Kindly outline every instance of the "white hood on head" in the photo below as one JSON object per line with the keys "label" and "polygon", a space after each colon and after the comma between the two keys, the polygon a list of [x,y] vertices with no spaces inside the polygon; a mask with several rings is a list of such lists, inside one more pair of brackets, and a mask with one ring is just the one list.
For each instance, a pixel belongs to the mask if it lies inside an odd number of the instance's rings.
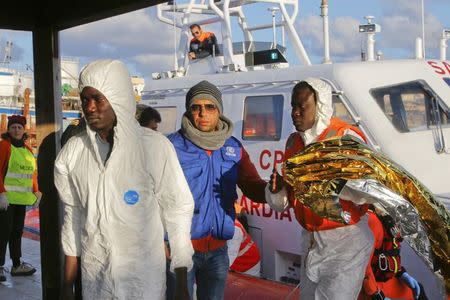
{"label": "white hood on head", "polygon": [[[84,87],[92,87],[104,94],[110,103],[117,117],[117,123],[115,133],[119,138],[134,136],[139,132],[139,125],[135,119],[136,103],[130,75],[126,67],[121,61],[105,59],[92,62],[85,66],[82,70],[79,77],[79,90],[82,91]],[[94,134],[87,125],[90,135]]]}
{"label": "white hood on head", "polygon": [[318,136],[327,128],[330,122],[333,112],[331,86],[323,80],[316,78],[310,78],[312,77],[301,80],[306,82],[314,89],[316,97],[316,111],[315,122],[312,128],[304,132],[300,132],[306,146],[307,145],[315,141]]}

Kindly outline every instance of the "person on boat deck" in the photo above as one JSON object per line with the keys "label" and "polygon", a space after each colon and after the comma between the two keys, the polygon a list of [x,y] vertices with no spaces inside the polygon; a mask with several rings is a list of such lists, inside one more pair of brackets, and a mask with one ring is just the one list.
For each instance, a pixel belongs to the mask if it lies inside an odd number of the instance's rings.
{"label": "person on boat deck", "polygon": [[190,49],[188,55],[190,60],[204,58],[215,53],[216,55],[219,53],[217,45],[217,40],[213,32],[203,32],[199,24],[194,24],[190,26],[190,30],[193,37],[190,42]]}
{"label": "person on boat deck", "polygon": [[77,272],[77,257],[81,258],[82,295],[84,299],[164,299],[166,265],[163,236],[166,228],[172,247],[172,263],[170,267],[182,279],[177,287],[177,299],[188,299],[186,273],[192,266],[193,249],[190,239],[190,228],[194,204],[193,199],[172,145],[162,134],[140,127],[135,117],[135,98],[129,74],[124,64],[116,60],[99,60],[90,63],[80,72],[79,83],[80,97],[87,126],[85,130],[69,139],[60,152],[55,163],[55,181],[64,209],[61,239],[65,262],[62,299],[73,299],[73,285]]}
{"label": "person on boat deck", "polygon": [[[225,284],[229,267],[229,260],[227,250],[227,241],[233,237],[235,230],[234,224],[235,216],[234,202],[238,197],[236,186],[240,188],[243,194],[255,202],[265,202],[265,187],[267,183],[261,179],[242,144],[238,139],[232,136],[234,126],[232,122],[223,115],[222,94],[216,86],[207,81],[201,81],[190,89],[186,96],[186,111],[182,118],[181,129],[168,137],[176,149],[177,155],[195,201],[194,215],[192,220],[191,235],[192,242],[195,252],[193,256],[194,268],[188,273],[189,291],[192,298],[194,280],[197,284],[197,298],[201,300],[206,299],[223,299]],[[172,273],[168,273],[168,293],[171,289],[170,286],[174,286],[179,279]],[[173,299],[169,292],[168,299]]]}
{"label": "person on boat deck", "polygon": [[[293,208],[297,219],[304,229],[302,233],[301,246],[302,256],[305,260],[302,264],[300,292],[302,299],[323,299],[348,300],[357,299],[363,281],[365,270],[369,260],[373,245],[373,236],[369,228],[366,213],[368,205],[357,205],[350,201],[339,199],[348,221],[344,223],[339,223],[320,217],[296,199],[292,189],[283,183],[283,178],[276,172],[271,177],[266,194],[266,200],[276,211],[283,211],[289,207]],[[291,134],[286,142],[285,159],[288,159],[311,143],[336,136],[351,135],[364,140],[363,134],[356,128],[336,118],[332,117],[333,113],[331,88],[329,84],[317,78],[307,78],[293,87],[291,102],[292,109],[291,114],[293,123],[297,131]],[[277,182],[274,189],[272,183]]]}
{"label": "person on boat deck", "polygon": [[156,131],[158,128],[158,124],[161,123],[161,117],[159,112],[154,108],[149,106],[144,109],[139,115],[138,119],[139,123],[141,126],[149,128]]}
{"label": "person on boat deck", "polygon": [[38,190],[36,164],[35,158],[31,149],[25,142],[28,136],[25,132],[26,118],[20,115],[13,115],[8,117],[7,132],[2,134],[0,144],[0,281],[6,281],[5,254],[9,243],[9,250],[13,265],[11,271],[11,276],[25,276],[34,274],[37,270],[31,265],[21,261],[21,244],[27,205],[34,205],[38,207],[41,195]]}
{"label": "person on boat deck", "polygon": [[363,288],[358,299],[361,300],[385,300],[393,299],[414,300],[418,299],[423,300],[427,299],[423,286],[415,279],[411,276],[401,264],[400,250],[402,239],[399,228],[392,217],[379,211],[374,206],[368,212],[368,224],[373,233],[375,240],[373,253],[366,270],[366,274],[363,284]]}

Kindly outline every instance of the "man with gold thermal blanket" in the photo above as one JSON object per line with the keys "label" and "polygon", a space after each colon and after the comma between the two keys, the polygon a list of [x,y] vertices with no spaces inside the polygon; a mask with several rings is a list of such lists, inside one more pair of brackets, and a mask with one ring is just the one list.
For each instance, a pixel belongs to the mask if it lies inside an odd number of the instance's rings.
{"label": "man with gold thermal blanket", "polygon": [[287,140],[283,171],[284,179],[274,171],[266,191],[267,202],[276,210],[281,211],[293,206],[297,220],[305,230],[301,242],[303,262],[302,266],[300,291],[302,299],[357,299],[373,247],[373,236],[368,226],[366,213],[368,203],[372,203],[381,207],[397,220],[401,222],[400,228],[404,237],[433,270],[448,280],[450,246],[448,239],[450,215],[418,181],[397,165],[365,145],[365,137],[357,128],[333,117],[331,88],[325,81],[315,78],[307,78],[293,87],[291,104],[292,108],[291,117],[296,130]]}

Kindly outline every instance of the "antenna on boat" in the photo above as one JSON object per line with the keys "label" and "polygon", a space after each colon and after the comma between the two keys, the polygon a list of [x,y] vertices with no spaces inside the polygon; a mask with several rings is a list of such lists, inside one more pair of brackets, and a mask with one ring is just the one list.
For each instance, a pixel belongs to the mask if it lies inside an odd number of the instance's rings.
{"label": "antenna on boat", "polygon": [[424,59],[426,54],[425,49],[425,28],[424,11],[424,0],[421,0],[421,14],[422,32],[422,47],[423,57]]}
{"label": "antenna on boat", "polygon": [[361,61],[365,61],[366,59],[366,55],[364,47],[363,43],[364,44],[362,36],[361,35],[360,42],[360,57]]}
{"label": "antenna on boat", "polygon": [[421,37],[417,37],[416,39],[415,52],[415,59],[424,59],[423,46],[423,41]]}
{"label": "antenna on boat", "polygon": [[330,54],[329,31],[328,10],[328,0],[322,0],[321,9],[321,15],[323,19],[323,29],[324,49],[324,58],[323,63],[325,64],[329,64],[331,63]]}
{"label": "antenna on boat", "polygon": [[178,69],[178,65],[177,50],[177,44],[176,25],[175,19],[176,7],[176,0],[173,0],[173,14],[172,18],[173,24],[173,30],[174,54],[174,67],[175,73]]}
{"label": "antenna on boat", "polygon": [[273,39],[273,44],[271,48],[274,49],[275,49],[277,45],[276,30],[276,12],[280,10],[279,9],[278,7],[271,7],[267,9],[271,12],[272,19],[272,23]]}
{"label": "antenna on boat", "polygon": [[285,20],[283,15],[281,15],[281,21],[283,25],[281,28],[282,40],[282,45],[285,49],[286,45],[285,40]]}
{"label": "antenna on boat", "polygon": [[442,32],[442,36],[440,42],[440,59],[443,61],[447,60],[446,59],[446,51],[448,46],[447,45],[447,40],[449,40],[450,38],[450,29],[444,29]]}
{"label": "antenna on boat", "polygon": [[367,37],[367,47],[366,45],[367,56],[366,60],[369,61],[374,61],[375,59],[375,34],[381,32],[381,28],[378,24],[374,23],[373,22],[374,17],[372,16],[367,16],[365,17],[367,20],[367,24],[359,25],[359,32],[361,33],[365,33]]}

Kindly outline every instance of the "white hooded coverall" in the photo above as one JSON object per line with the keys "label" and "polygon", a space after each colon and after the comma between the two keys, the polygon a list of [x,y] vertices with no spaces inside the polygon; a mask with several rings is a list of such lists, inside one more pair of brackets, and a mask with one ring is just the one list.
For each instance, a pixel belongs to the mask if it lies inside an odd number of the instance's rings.
{"label": "white hooded coverall", "polygon": [[[348,300],[357,299],[362,284],[366,269],[373,247],[374,238],[368,225],[368,218],[364,215],[357,224],[326,230],[310,232],[306,230],[302,230],[301,241],[301,249],[302,261],[300,279],[300,293],[301,299],[307,299],[324,300],[328,299],[339,300]],[[333,113],[331,87],[325,81],[315,78],[303,79],[316,91],[316,115],[315,122],[312,128],[304,132],[299,132],[306,146],[317,141],[318,136],[328,127]],[[266,198],[269,205],[274,209],[281,212],[290,207],[285,188],[276,194],[271,194],[267,185],[266,190]],[[348,129],[345,134],[362,139],[357,133]],[[340,198],[360,204],[360,199]]]}
{"label": "white hooded coverall", "polygon": [[182,267],[191,268],[193,251],[190,239],[190,230],[194,204],[192,196],[178,161],[173,145],[161,134],[140,126],[134,117],[136,106],[130,76],[125,66],[120,61],[100,60],[89,64],[81,71],[79,86],[81,92],[87,86],[93,87],[105,95],[112,107],[117,118],[117,124],[114,128],[114,144],[109,158],[104,165],[100,155],[96,138],[96,133],[87,126],[87,130],[71,138],[58,155],[55,165],[55,183],[64,206],[64,215],[61,235],[63,252],[67,256],[81,256],[82,284],[83,299],[163,299],[165,292],[165,275],[166,261],[164,251],[164,222],[169,237],[172,253],[171,269]]}

